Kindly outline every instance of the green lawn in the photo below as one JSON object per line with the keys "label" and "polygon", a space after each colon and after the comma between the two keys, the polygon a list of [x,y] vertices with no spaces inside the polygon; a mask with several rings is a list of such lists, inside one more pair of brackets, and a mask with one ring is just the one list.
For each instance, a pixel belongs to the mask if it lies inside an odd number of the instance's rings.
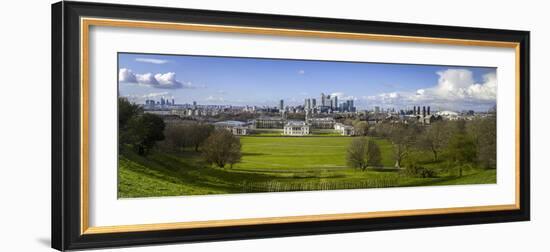
{"label": "green lawn", "polygon": [[[227,167],[223,169],[210,166],[203,162],[199,153],[189,150],[183,153],[163,153],[156,151],[145,157],[139,156],[126,148],[121,149],[119,156],[119,181],[118,196],[122,198],[136,197],[217,194],[234,193],[341,189],[386,187],[496,183],[496,170],[466,169],[461,177],[449,171],[438,171],[439,177],[433,178],[410,178],[393,169],[392,146],[387,140],[377,139],[382,152],[382,163],[385,168],[369,170],[365,172],[346,167],[345,157],[347,145],[353,138],[349,137],[324,135],[325,136],[292,137],[270,136],[245,136],[241,138],[243,156],[242,162],[231,168]],[[438,170],[444,164],[432,163],[425,166]]]}

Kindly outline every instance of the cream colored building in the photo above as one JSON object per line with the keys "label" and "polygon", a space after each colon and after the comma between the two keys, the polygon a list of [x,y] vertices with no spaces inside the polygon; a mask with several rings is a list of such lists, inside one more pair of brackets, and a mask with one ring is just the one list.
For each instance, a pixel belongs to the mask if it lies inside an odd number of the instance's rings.
{"label": "cream colored building", "polygon": [[347,136],[351,136],[355,134],[354,127],[342,124],[343,123],[335,123],[334,125],[334,129],[337,131],[342,135]]}
{"label": "cream colored building", "polygon": [[310,126],[304,122],[294,121],[290,121],[285,125],[283,129],[283,133],[284,135],[295,136],[301,136],[308,135],[310,132]]}

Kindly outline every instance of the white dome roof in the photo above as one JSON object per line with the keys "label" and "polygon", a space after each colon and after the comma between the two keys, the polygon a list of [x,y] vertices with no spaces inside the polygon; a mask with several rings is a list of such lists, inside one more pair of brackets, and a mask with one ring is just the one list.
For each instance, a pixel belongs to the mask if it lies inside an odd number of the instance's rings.
{"label": "white dome roof", "polygon": [[457,116],[458,114],[457,112],[451,111],[440,111],[436,113],[437,115],[446,116]]}

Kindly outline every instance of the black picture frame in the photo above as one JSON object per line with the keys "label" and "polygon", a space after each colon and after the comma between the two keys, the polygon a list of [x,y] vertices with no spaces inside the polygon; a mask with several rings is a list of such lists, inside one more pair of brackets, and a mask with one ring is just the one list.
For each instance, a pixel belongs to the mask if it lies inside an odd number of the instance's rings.
{"label": "black picture frame", "polygon": [[[530,35],[528,31],[523,31],[398,23],[277,15],[141,6],[94,3],[68,2],[59,2],[52,5],[52,147],[52,199],[51,203],[52,211],[52,247],[59,250],[66,250],[165,243],[244,239],[383,230],[520,221],[528,221],[530,217],[530,126],[529,43]],[[520,113],[519,152],[519,209],[510,210],[424,215],[342,220],[299,222],[276,224],[248,225],[221,227],[94,234],[81,234],[81,172],[79,168],[81,162],[80,143],[81,126],[80,93],[80,18],[86,16],[134,20],[133,19],[167,22],[177,22],[291,29],[410,36],[513,42],[519,43],[520,56],[519,61],[519,107]]]}

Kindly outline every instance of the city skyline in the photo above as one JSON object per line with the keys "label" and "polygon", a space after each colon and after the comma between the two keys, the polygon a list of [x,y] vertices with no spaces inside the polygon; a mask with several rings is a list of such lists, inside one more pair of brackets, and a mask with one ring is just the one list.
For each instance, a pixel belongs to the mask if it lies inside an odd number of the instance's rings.
{"label": "city skyline", "polygon": [[147,100],[174,99],[177,104],[189,104],[194,101],[206,105],[262,106],[279,107],[280,100],[284,100],[285,106],[293,106],[304,105],[305,99],[312,98],[320,102],[321,93],[338,97],[339,101],[353,100],[358,110],[371,109],[375,107],[400,109],[412,107],[419,104],[429,105],[437,109],[486,111],[496,105],[496,68],[484,67],[457,67],[445,66],[346,62],[301,60],[198,56],[160,55],[120,53],[118,74],[119,88],[119,95],[137,103],[143,103]]}

